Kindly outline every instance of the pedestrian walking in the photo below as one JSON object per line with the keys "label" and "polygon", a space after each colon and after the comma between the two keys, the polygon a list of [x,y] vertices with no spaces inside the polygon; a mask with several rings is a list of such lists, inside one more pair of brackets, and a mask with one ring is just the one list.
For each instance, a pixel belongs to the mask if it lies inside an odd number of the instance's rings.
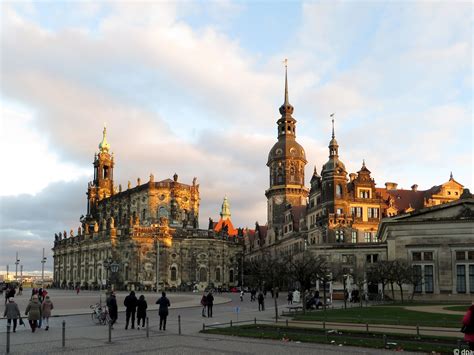
{"label": "pedestrian walking", "polygon": [[3,317],[7,318],[7,324],[10,326],[13,320],[13,332],[16,332],[17,325],[17,321],[21,316],[18,305],[14,302],[14,298],[9,298],[8,302],[5,307],[4,313]]}
{"label": "pedestrian walking", "polygon": [[212,292],[213,291],[210,291],[207,296],[206,299],[207,310],[207,314],[209,318],[213,317],[213,306],[214,298]]}
{"label": "pedestrian walking", "polygon": [[10,288],[7,288],[5,291],[5,305],[7,304],[10,297],[9,298],[10,292]]}
{"label": "pedestrian walking", "polygon": [[287,298],[288,304],[288,305],[293,304],[293,293],[294,292],[290,291],[289,290]]}
{"label": "pedestrian walking", "polygon": [[76,288],[76,295],[78,295],[80,291],[80,287],[79,284]]}
{"label": "pedestrian walking", "polygon": [[131,329],[134,329],[135,323],[135,317],[137,305],[137,299],[134,291],[131,291],[129,295],[125,297],[124,304],[126,308],[126,322],[125,329],[128,329],[130,318],[131,316]]}
{"label": "pedestrian walking", "polygon": [[106,301],[106,303],[111,321],[110,322],[110,323],[113,329],[113,325],[116,323],[118,316],[118,308],[116,300],[116,297],[113,291],[112,291]]}
{"label": "pedestrian walking", "polygon": [[263,311],[265,310],[264,305],[264,296],[262,292],[260,291],[257,297],[258,303],[258,307],[259,311]]}
{"label": "pedestrian walking", "polygon": [[463,318],[463,326],[461,330],[464,334],[464,339],[469,345],[469,349],[474,352],[474,301],[467,311]]}
{"label": "pedestrian walking", "polygon": [[161,298],[157,300],[156,304],[159,304],[159,312],[160,322],[159,329],[162,330],[166,330],[166,321],[168,314],[168,309],[170,306],[170,302],[168,298],[166,297],[166,293],[162,291],[162,296]]}
{"label": "pedestrian walking", "polygon": [[207,297],[205,293],[203,293],[203,295],[201,299],[201,305],[203,306],[202,311],[202,317],[206,317],[205,312],[206,314],[207,302]]}
{"label": "pedestrian walking", "polygon": [[138,300],[137,303],[137,329],[140,329],[140,321],[142,321],[142,327],[145,327],[145,321],[147,313],[146,314],[147,307],[147,303],[145,299],[144,295],[141,295]]}
{"label": "pedestrian walking", "polygon": [[46,295],[44,300],[42,304],[42,319],[46,326],[45,329],[47,332],[49,329],[49,319],[51,315],[51,312],[54,307],[49,295]]}
{"label": "pedestrian walking", "polygon": [[39,302],[38,295],[35,294],[30,301],[25,311],[25,315],[28,315],[28,319],[32,332],[34,333],[38,325],[38,320],[40,320],[42,315],[41,303]]}
{"label": "pedestrian walking", "polygon": [[242,289],[240,292],[240,299],[242,303],[243,301],[244,296],[244,292]]}
{"label": "pedestrian walking", "polygon": [[23,289],[22,285],[20,283],[18,295],[22,295]]}

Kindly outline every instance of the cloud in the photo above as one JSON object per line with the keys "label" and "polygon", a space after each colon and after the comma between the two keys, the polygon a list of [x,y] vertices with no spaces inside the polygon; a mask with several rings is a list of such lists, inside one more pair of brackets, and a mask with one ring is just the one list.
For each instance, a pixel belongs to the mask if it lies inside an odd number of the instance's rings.
{"label": "cloud", "polygon": [[[0,195],[37,192],[33,195],[1,197],[2,258],[14,255],[18,241],[37,248],[50,244],[55,231],[74,226],[85,209],[85,191],[94,153],[101,138],[102,123],[107,122],[109,140],[116,159],[115,179],[124,186],[139,177],[145,182],[151,172],[160,180],[178,172],[180,181],[189,184],[196,175],[201,186],[201,227],[206,228],[208,216],[217,218],[224,195],[230,198],[234,225],[251,227],[255,221],[266,223],[266,201],[264,192],[268,185],[267,154],[276,140],[276,122],[283,97],[283,58],[289,57],[290,100],[295,107],[298,140],[306,150],[308,161],[306,176],[308,182],[315,164],[319,170],[327,160],[331,126],[328,115],[336,111],[336,131],[341,157],[350,172],[358,170],[364,157],[379,186],[388,180],[394,180],[406,187],[416,182],[422,187],[441,183],[454,170],[456,179],[467,185],[473,181],[470,166],[461,162],[471,161],[472,125],[472,72],[471,3],[371,3],[326,1],[303,3],[298,27],[289,31],[293,36],[279,39],[277,51],[251,50],[234,31],[252,10],[252,6],[227,1],[211,2],[206,8],[190,3],[162,3],[103,2],[93,5],[82,3],[51,7],[46,4],[28,4],[2,3],[1,43],[2,109],[2,151],[17,153],[2,156],[2,165],[10,166],[15,173],[3,177]],[[245,23],[246,31],[259,32],[267,14],[263,13],[255,23]],[[285,14],[277,14],[281,25],[286,25]],[[31,267],[37,264],[35,254],[31,254]],[[446,172],[438,170],[440,165],[446,166]]]}

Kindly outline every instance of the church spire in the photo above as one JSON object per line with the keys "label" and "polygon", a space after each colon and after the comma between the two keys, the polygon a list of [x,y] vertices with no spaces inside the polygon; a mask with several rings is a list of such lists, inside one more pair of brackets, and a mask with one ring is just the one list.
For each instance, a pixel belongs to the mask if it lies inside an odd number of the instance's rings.
{"label": "church spire", "polygon": [[230,206],[226,195],[222,204],[221,213],[220,212],[221,219],[225,220],[230,219],[231,215],[230,210]]}
{"label": "church spire", "polygon": [[335,138],[334,119],[334,113],[330,114],[330,115],[332,122],[332,138],[328,146],[330,155],[329,154],[330,159],[332,157],[338,157],[338,144],[336,139]]}
{"label": "church spire", "polygon": [[284,101],[284,105],[287,106],[289,105],[288,92],[288,86],[287,73],[287,69],[288,59],[286,59],[284,60],[285,66],[285,90]]}

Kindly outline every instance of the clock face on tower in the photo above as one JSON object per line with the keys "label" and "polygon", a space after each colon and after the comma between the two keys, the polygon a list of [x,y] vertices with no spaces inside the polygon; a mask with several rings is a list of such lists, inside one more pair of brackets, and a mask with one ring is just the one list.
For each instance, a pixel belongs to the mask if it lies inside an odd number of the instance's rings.
{"label": "clock face on tower", "polygon": [[281,196],[277,196],[274,198],[274,202],[278,205],[282,204],[283,202],[283,197]]}

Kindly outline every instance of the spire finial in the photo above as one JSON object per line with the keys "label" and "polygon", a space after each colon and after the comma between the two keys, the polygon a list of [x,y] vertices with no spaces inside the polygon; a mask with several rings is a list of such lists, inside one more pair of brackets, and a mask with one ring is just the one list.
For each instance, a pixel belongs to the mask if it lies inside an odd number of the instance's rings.
{"label": "spire finial", "polygon": [[363,167],[367,166],[365,164],[365,159],[363,159],[363,162],[362,167]]}
{"label": "spire finial", "polygon": [[453,174],[451,170],[450,175],[450,180],[453,180]]}
{"label": "spire finial", "polygon": [[286,57],[283,62],[285,66],[285,93],[284,104],[287,105],[289,104],[288,93],[288,85],[287,74],[288,60]]}
{"label": "spire finial", "polygon": [[332,138],[335,138],[334,123],[334,116],[335,114],[333,113],[331,114],[330,115],[330,116],[332,120]]}
{"label": "spire finial", "polygon": [[106,132],[107,134],[106,127],[106,123],[104,122],[103,134],[103,138],[99,145],[99,151],[102,152],[108,152],[110,148],[110,146],[108,142],[107,143]]}

